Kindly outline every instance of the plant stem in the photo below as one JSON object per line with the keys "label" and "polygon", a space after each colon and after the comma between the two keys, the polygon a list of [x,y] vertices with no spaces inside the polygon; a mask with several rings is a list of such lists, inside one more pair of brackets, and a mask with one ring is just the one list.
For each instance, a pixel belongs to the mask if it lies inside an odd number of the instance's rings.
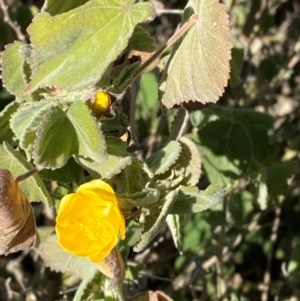
{"label": "plant stem", "polygon": [[278,234],[278,231],[280,224],[281,207],[277,207],[275,211],[275,217],[273,222],[271,235],[270,238],[271,245],[267,257],[267,268],[264,274],[263,285],[262,293],[261,296],[261,300],[263,301],[267,301],[268,299],[268,295],[270,287],[271,279],[271,268],[274,246],[276,242]]}
{"label": "plant stem", "polygon": [[140,76],[147,67],[153,63],[156,59],[162,55],[167,48],[171,46],[185,34],[197,21],[199,17],[198,14],[193,14],[185,24],[167,41],[166,44],[160,47],[144,64],[140,66],[133,78],[132,82],[139,76]]}
{"label": "plant stem", "polygon": [[36,167],[32,169],[25,173],[14,178],[15,182],[18,183],[24,180],[25,180],[34,174],[42,170],[42,168],[40,167]]}

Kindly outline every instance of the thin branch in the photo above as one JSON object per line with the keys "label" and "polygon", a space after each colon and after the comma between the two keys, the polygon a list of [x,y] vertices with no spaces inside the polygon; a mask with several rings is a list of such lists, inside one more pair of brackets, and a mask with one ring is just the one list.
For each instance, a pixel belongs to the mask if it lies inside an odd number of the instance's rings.
{"label": "thin branch", "polygon": [[26,42],[26,39],[24,35],[21,31],[20,26],[17,25],[16,22],[13,22],[9,15],[8,11],[8,7],[4,2],[4,0],[0,0],[0,7],[3,13],[4,21],[12,28],[16,35],[19,41]]}
{"label": "thin branch", "polygon": [[262,301],[267,301],[268,299],[268,295],[270,287],[271,279],[271,266],[274,248],[274,245],[277,239],[279,226],[280,226],[280,222],[281,208],[277,207],[275,211],[275,217],[273,223],[270,239],[271,244],[270,249],[268,253],[267,260],[267,268],[264,274],[263,285],[262,291],[261,298]]}
{"label": "thin branch", "polygon": [[134,76],[132,82],[139,76],[143,73],[146,68],[150,65],[158,58],[163,54],[165,50],[171,46],[179,39],[196,23],[199,18],[199,14],[193,14],[185,24],[167,41],[167,43],[160,48],[144,63],[141,66],[137,71]]}
{"label": "thin branch", "polygon": [[158,15],[163,14],[183,14],[184,10],[180,9],[156,9],[156,12]]}
{"label": "thin branch", "polygon": [[34,174],[42,170],[44,168],[38,167],[36,167],[32,169],[25,173],[14,178],[15,182],[18,183],[24,180],[25,180]]}

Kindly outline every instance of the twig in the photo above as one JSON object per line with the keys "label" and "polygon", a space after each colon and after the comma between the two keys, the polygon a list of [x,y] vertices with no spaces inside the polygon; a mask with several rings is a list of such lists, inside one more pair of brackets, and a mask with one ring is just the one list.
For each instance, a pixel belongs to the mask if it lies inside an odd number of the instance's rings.
{"label": "twig", "polygon": [[156,12],[158,15],[163,14],[183,14],[184,10],[180,9],[156,9]]}
{"label": "twig", "polygon": [[34,174],[42,170],[44,168],[38,167],[36,167],[32,169],[25,173],[14,178],[15,182],[18,183],[24,180],[25,180]]}
{"label": "twig", "polygon": [[277,207],[275,211],[275,217],[273,223],[272,230],[270,238],[271,245],[268,253],[267,260],[267,268],[264,274],[263,284],[261,298],[262,301],[267,301],[268,299],[268,293],[270,288],[271,278],[271,265],[273,254],[274,245],[277,239],[279,226],[280,226],[280,220],[281,208]]}
{"label": "twig", "polygon": [[[222,300],[227,301],[227,289],[226,282],[224,278],[223,267],[223,253],[225,241],[225,237],[226,229],[225,230],[226,225],[226,221],[225,220],[222,224],[221,230],[219,235],[219,239],[218,254],[216,263],[217,277],[217,288],[218,300]],[[227,210],[227,198],[225,198],[223,204],[223,212],[224,216],[226,216]]]}
{"label": "twig", "polygon": [[4,0],[0,0],[0,7],[3,13],[4,21],[12,28],[16,35],[19,41],[26,42],[26,38],[25,37],[21,31],[20,26],[17,25],[16,22],[13,22],[9,15],[8,11],[8,7],[4,2]]}
{"label": "twig", "polygon": [[146,68],[150,65],[158,58],[163,54],[165,50],[171,46],[185,34],[198,20],[199,18],[198,14],[193,14],[185,24],[167,41],[167,43],[160,48],[144,63],[141,66],[136,72],[133,77],[132,83],[138,76],[139,76],[143,73]]}

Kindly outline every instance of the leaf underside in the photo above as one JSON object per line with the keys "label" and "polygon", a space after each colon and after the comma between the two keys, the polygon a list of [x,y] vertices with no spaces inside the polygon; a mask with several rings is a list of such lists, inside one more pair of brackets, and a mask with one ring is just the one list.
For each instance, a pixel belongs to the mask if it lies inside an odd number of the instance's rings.
{"label": "leaf underside", "polygon": [[230,32],[228,25],[228,16],[226,12],[226,6],[220,3],[216,0],[190,0],[185,10],[187,18],[193,13],[197,13],[199,17],[195,24],[191,28],[180,43],[176,45],[160,86],[160,90],[164,93],[162,97],[162,103],[165,107],[170,108],[177,104],[190,101],[204,103],[216,102],[222,94],[229,78],[231,53]]}

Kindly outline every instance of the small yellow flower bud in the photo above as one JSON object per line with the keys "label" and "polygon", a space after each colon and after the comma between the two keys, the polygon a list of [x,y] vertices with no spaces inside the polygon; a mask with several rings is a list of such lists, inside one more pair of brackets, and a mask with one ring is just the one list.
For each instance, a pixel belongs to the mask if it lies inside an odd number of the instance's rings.
{"label": "small yellow flower bud", "polygon": [[111,98],[109,94],[103,91],[100,91],[96,93],[94,101],[92,105],[92,110],[94,114],[98,115],[106,112],[108,109],[111,103]]}

